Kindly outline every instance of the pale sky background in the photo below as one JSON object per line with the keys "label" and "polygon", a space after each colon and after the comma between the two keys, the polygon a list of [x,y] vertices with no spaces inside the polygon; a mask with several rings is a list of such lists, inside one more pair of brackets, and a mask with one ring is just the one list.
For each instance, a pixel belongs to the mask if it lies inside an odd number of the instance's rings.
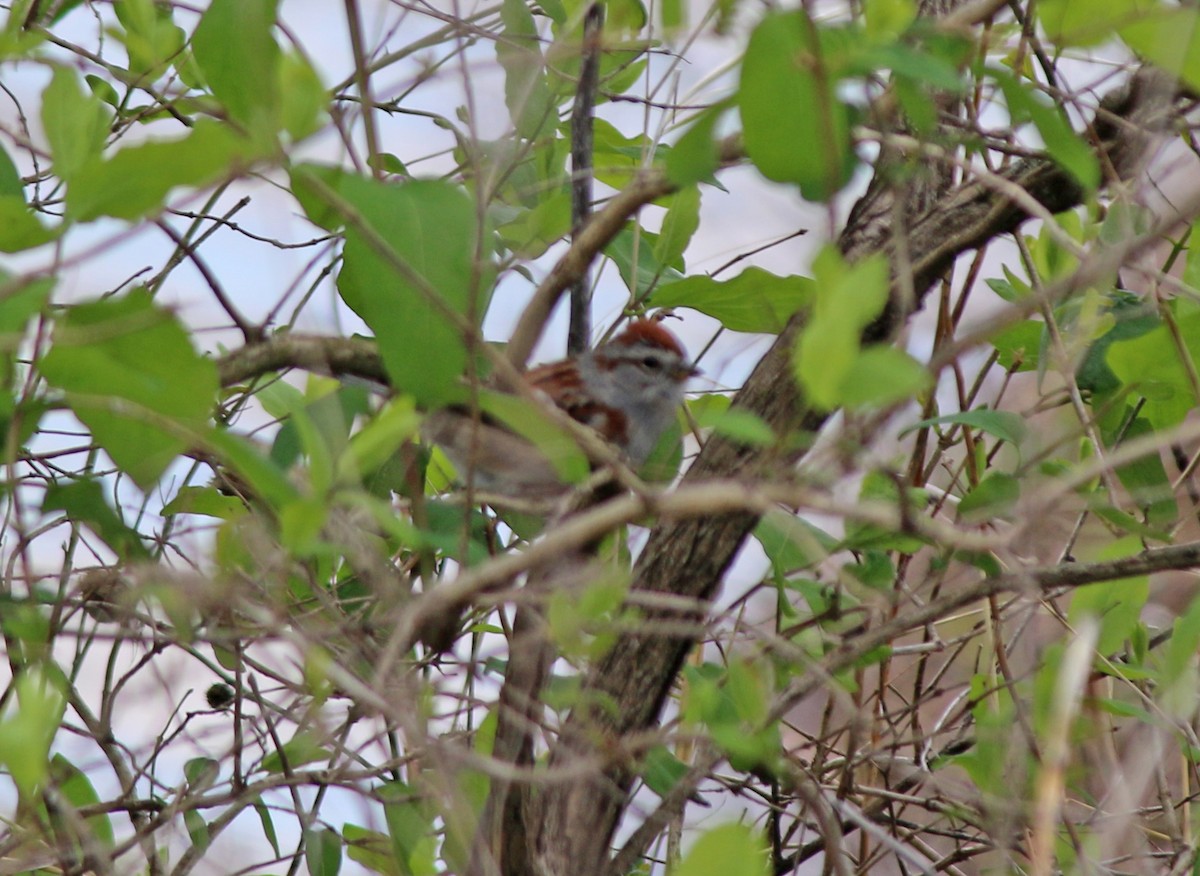
{"label": "pale sky background", "polygon": [[[802,271],[826,236],[827,212],[804,204],[793,190],[764,183],[752,169],[739,169],[721,174],[728,191],[704,188],[701,225],[686,256],[689,272],[712,270],[737,255],[807,227],[810,233],[746,260],[781,274]],[[103,220],[70,230],[60,257],[75,264],[62,272],[55,301],[83,301],[156,273],[175,245],[154,226]],[[314,248],[280,250],[222,228],[199,250],[236,304],[252,321],[262,317],[291,283],[305,288],[314,276]],[[164,654],[124,692],[115,728],[119,740],[143,752],[168,725],[174,731],[189,711],[204,709],[203,692],[215,677],[178,651]],[[466,77],[457,61],[447,64],[436,79],[419,87],[405,105],[452,117],[470,88],[480,137],[502,138],[511,126],[503,99],[503,77],[491,43],[482,42],[468,51]],[[342,6],[317,0],[281,0],[281,19],[310,55],[327,86],[345,78],[353,68]],[[291,243],[319,236],[287,193],[260,180],[244,180],[230,187],[212,212],[221,214],[244,195],[253,199],[232,220],[254,234]],[[686,95],[703,79],[715,77],[687,100],[704,103],[729,93],[735,81],[728,68],[743,36],[718,37],[710,32],[691,46],[657,99]],[[211,351],[240,341],[194,266],[187,262],[175,269],[159,297],[199,332],[197,341]],[[766,346],[767,340],[725,332],[702,363],[705,374],[695,389],[738,386]],[[452,139],[425,117],[376,113],[382,148],[406,159],[451,147]],[[200,716],[186,722],[187,746],[175,745],[160,761],[160,781],[180,782],[185,758],[205,754],[220,758],[230,745],[229,716]],[[366,41],[373,47],[395,30],[390,45],[403,45],[441,26],[440,20],[378,0],[365,0],[362,4]],[[265,842],[252,812],[241,817],[214,842],[198,872],[218,874],[264,856]],[[342,335],[368,330],[338,299],[331,280],[308,303],[297,326],[302,331]],[[49,67],[4,65],[3,80],[27,115],[35,142],[45,144],[38,117],[39,95],[49,80]],[[377,810],[366,810],[358,795],[331,790],[320,811],[337,829],[346,820],[385,831]],[[91,746],[60,732],[56,746],[91,775],[102,797],[116,790],[108,766]],[[505,339],[532,287],[515,276],[502,289],[505,307],[493,307],[484,326],[489,338]],[[607,104],[598,113],[626,133],[657,132],[664,122],[658,110],[647,114],[635,104]],[[598,332],[618,316],[626,292],[615,270],[607,269],[598,284],[594,320]],[[55,31],[93,51],[100,49],[95,18],[87,8],[76,10]],[[718,324],[692,311],[683,311],[685,319],[672,325],[694,353],[707,344]],[[334,132],[326,131],[302,145],[298,159],[344,163],[345,150]],[[45,248],[27,254],[0,257],[0,267],[13,273],[46,266],[56,255]],[[417,69],[392,66],[373,83],[377,98],[388,99]],[[557,316],[535,357],[542,360],[561,356],[565,343],[565,317]],[[45,573],[61,564],[60,536],[40,539],[35,556]],[[436,156],[409,166],[419,175],[437,175],[453,168],[451,156]],[[725,593],[730,600],[761,574],[761,561],[749,562]],[[259,648],[280,665],[295,665],[296,652],[288,645]],[[283,815],[275,820],[282,849],[293,847],[299,834]],[[172,203],[182,209],[200,210],[207,194],[176,193]],[[17,130],[13,101],[0,95],[0,126]],[[563,248],[558,246],[531,268],[540,280]],[[697,826],[711,825],[736,813],[697,811]],[[646,78],[656,85],[669,61],[654,55]],[[145,136],[178,136],[176,124],[147,125]],[[4,142],[22,174],[31,172],[28,156]],[[163,704],[179,701],[187,690],[193,691],[170,724]],[[331,723],[340,719],[346,703],[334,700],[327,708]],[[105,36],[103,49],[107,57],[121,57],[117,41]],[[659,210],[650,207],[643,215],[649,228],[657,227]],[[193,555],[203,557],[208,538],[193,539]],[[113,816],[119,836],[129,828],[123,817]],[[66,60],[66,54],[48,47],[45,57]],[[345,858],[342,873],[364,872]],[[452,15],[455,7],[445,2],[433,8]],[[188,220],[171,218],[172,225],[182,232]],[[173,858],[188,843],[181,834]],[[185,12],[175,19],[190,31]],[[164,485],[164,502],[174,489]],[[130,648],[129,664],[140,655]]]}
{"label": "pale sky background", "polygon": [[[756,265],[780,274],[806,273],[813,253],[830,239],[830,213],[823,207],[806,204],[793,189],[764,182],[752,168],[738,168],[719,176],[728,191],[703,187],[701,224],[686,254],[688,273],[713,270],[737,255],[806,228],[809,233],[749,258],[741,266]],[[62,252],[65,258],[96,251],[66,273],[55,295],[58,302],[86,300],[122,285],[148,267],[143,279],[160,269],[175,244],[150,224],[131,232],[125,222],[101,221],[70,231]],[[305,287],[314,275],[314,249],[280,250],[221,229],[200,251],[243,312],[253,320],[262,316],[289,284]],[[491,43],[481,42],[468,53],[466,77],[457,61],[447,65],[433,82],[421,86],[406,105],[451,116],[471,89],[478,133],[487,139],[504,136],[510,124],[503,100],[503,78]],[[151,744],[166,722],[159,704],[194,688],[182,711],[203,708],[202,695],[212,676],[176,654],[155,663],[158,679],[147,688],[127,691],[128,707],[117,728],[122,740],[135,749]],[[281,0],[281,20],[306,49],[328,86],[346,77],[353,68],[342,6],[319,0]],[[689,104],[706,103],[728,94],[735,84],[729,65],[745,40],[743,29],[723,38],[707,31],[690,46],[657,99],[686,96]],[[245,180],[230,188],[213,212],[220,214],[244,195],[253,199],[233,220],[255,234],[294,243],[319,235],[287,193],[259,180]],[[239,342],[239,336],[225,328],[227,317],[217,309],[210,290],[189,262],[175,269],[160,299],[174,305],[185,322],[201,331],[197,339],[209,350]],[[725,332],[701,364],[705,375],[692,385],[699,390],[738,386],[769,343],[766,339]],[[373,47],[399,27],[389,44],[403,45],[440,26],[440,20],[379,0],[362,2],[365,38]],[[451,146],[452,140],[425,117],[378,114],[382,148],[405,159]],[[297,326],[303,331],[341,335],[367,331],[355,315],[338,302],[331,280],[311,299]],[[239,847],[263,848],[259,825],[251,812],[218,839],[206,857],[215,865],[199,872],[225,873],[231,861],[246,860]],[[2,76],[29,116],[35,139],[43,143],[37,120],[38,96],[50,77],[47,67],[4,65]],[[484,330],[494,340],[507,337],[532,287],[515,276],[502,287],[506,304],[490,312]],[[662,116],[633,104],[607,104],[598,112],[627,134],[660,131]],[[618,315],[626,292],[615,270],[606,269],[598,286],[594,320],[599,331]],[[188,724],[196,752],[210,751],[217,757],[228,747],[228,718],[202,717]],[[333,792],[321,811],[339,829],[343,819],[380,828],[378,812],[362,812],[358,796]],[[754,545],[730,575],[721,602],[726,606],[762,575],[763,559]],[[674,327],[694,353],[706,345],[718,326],[713,320],[685,310]],[[113,789],[97,753],[60,733],[61,748],[82,768],[93,762],[101,795]],[[298,159],[344,162],[344,147],[329,130],[302,146]],[[63,35],[90,49],[97,49],[97,22],[87,8],[73,11]],[[928,307],[909,330],[909,350],[922,359],[929,353],[931,312]],[[546,360],[562,354],[566,322],[561,312],[549,329],[535,358]],[[390,67],[374,84],[377,97],[388,99],[418,68]],[[43,250],[17,257],[0,256],[0,267],[13,272],[44,266],[53,255]],[[413,173],[436,175],[453,167],[449,155],[410,165]],[[835,203],[835,225],[865,185],[865,172]],[[734,816],[727,806],[723,811],[690,810],[694,825],[704,827]],[[670,61],[662,56],[652,56],[646,81],[657,86]],[[0,126],[14,131],[15,115],[12,100],[0,95]],[[51,539],[41,541],[38,558],[48,572],[57,561]],[[295,842],[295,831],[281,819],[276,824],[284,848]],[[538,279],[545,275],[561,246],[531,267]],[[203,195],[174,197],[175,206],[199,210]],[[280,662],[294,662],[294,651],[282,644],[271,649]],[[460,15],[475,8],[442,3],[428,8]],[[4,142],[22,172],[29,172],[28,158]],[[156,125],[146,130],[153,137],[176,132],[173,126]],[[996,303],[986,292],[975,297],[983,310]],[[656,209],[643,213],[648,228],[657,228]],[[106,37],[104,53],[118,56],[116,41]],[[164,759],[163,766],[182,769],[182,757]],[[342,873],[362,872],[346,859]],[[756,6],[746,8],[744,18],[758,18]],[[177,19],[189,31],[192,25],[181,12]],[[344,704],[331,704],[335,720]],[[48,49],[45,56],[62,59],[64,55]],[[194,546],[200,554],[206,542],[199,538]],[[181,231],[186,220],[170,220]]]}

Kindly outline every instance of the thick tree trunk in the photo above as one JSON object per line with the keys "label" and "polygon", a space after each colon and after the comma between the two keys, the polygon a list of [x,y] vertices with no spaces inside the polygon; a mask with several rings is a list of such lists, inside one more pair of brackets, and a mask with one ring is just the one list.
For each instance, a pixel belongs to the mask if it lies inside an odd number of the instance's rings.
{"label": "thick tree trunk", "polygon": [[[693,638],[655,634],[656,623],[674,630],[701,623],[731,561],[758,520],[752,513],[728,513],[663,523],[655,529],[635,568],[635,588],[694,600],[691,611],[647,613],[638,632],[625,634],[587,674],[578,706],[565,723],[550,756],[550,768],[597,761],[607,766],[580,780],[526,788],[529,798],[520,811],[524,823],[510,821],[504,829],[522,832],[521,853],[500,862],[504,876],[610,876],[612,836],[628,802],[628,792],[634,777],[622,740],[655,725]],[[882,251],[910,269],[895,282],[892,299],[884,314],[866,331],[868,341],[890,337],[960,255],[1016,228],[1030,216],[1028,209],[995,186],[972,181],[950,188],[954,168],[948,163],[927,163],[928,175],[899,188],[884,182],[884,155],[872,186],[856,206],[838,245],[851,260]],[[1175,91],[1159,74],[1142,73],[1104,101],[1091,128],[1111,179],[1125,179],[1140,167],[1151,132],[1159,128]],[[734,399],[735,407],[755,413],[781,435],[799,429],[816,431],[825,419],[805,406],[791,373],[792,350],[804,316],[795,316]],[[695,481],[717,476],[753,479],[769,476],[796,461],[771,449],[745,447],[715,437],[709,440],[684,479]],[[1049,158],[1019,161],[1001,174],[1003,183],[1019,189],[1052,214],[1077,205],[1084,194],[1073,178]],[[925,14],[942,15],[958,4],[953,0],[925,3]]]}

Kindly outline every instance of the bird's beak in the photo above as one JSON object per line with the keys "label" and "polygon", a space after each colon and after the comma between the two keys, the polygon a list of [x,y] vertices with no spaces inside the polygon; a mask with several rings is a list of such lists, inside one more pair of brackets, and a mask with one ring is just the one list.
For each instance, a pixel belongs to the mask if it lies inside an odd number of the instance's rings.
{"label": "bird's beak", "polygon": [[676,368],[674,376],[678,379],[681,380],[701,375],[702,371],[697,367],[690,363],[682,363]]}

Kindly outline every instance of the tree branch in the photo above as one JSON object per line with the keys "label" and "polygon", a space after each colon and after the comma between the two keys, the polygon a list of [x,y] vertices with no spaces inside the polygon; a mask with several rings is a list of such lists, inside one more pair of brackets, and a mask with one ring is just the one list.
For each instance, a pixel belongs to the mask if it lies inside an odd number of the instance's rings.
{"label": "tree branch", "polygon": [[[620,231],[626,221],[645,205],[676,190],[664,171],[658,167],[640,171],[630,183],[607,202],[575,236],[570,247],[539,286],[524,310],[506,350],[510,362],[519,368],[528,360],[555,305],[572,283],[583,275],[597,255]],[[717,145],[718,161],[723,166],[738,160],[743,156],[740,136],[731,136]]]}
{"label": "tree branch", "polygon": [[227,387],[280,369],[299,368],[336,376],[353,376],[387,385],[388,381],[376,344],[365,339],[324,337],[298,334],[279,334],[259,343],[245,346],[224,355],[217,360],[218,376],[222,386]]}
{"label": "tree branch", "polygon": [[[868,342],[892,336],[959,255],[1017,228],[1029,215],[1010,198],[972,180],[942,195],[948,177],[932,178],[908,189],[898,205],[895,190],[885,182],[883,155],[873,185],[855,207],[838,245],[853,260],[879,251],[903,255],[912,273],[897,277],[886,312],[864,333]],[[552,766],[620,748],[620,738],[654,725],[692,641],[653,635],[655,623],[701,622],[696,613],[650,612],[637,633],[626,633],[587,674],[578,705],[566,721],[549,759]],[[544,789],[538,798],[534,821],[526,826],[538,835],[535,871],[544,874],[578,874],[606,871],[611,837],[624,808],[634,775],[629,764],[618,761],[602,772],[570,785]],[[635,568],[635,589],[687,597],[701,605],[718,593],[724,573],[759,517],[754,513],[738,512],[663,522],[653,533]],[[1166,118],[1176,87],[1159,74],[1144,70],[1103,101],[1093,123],[1098,149],[1118,182],[1134,173],[1144,159],[1147,146]],[[779,434],[820,428],[826,417],[810,409],[798,394],[791,368],[792,351],[804,317],[800,313],[791,320],[734,400],[734,407],[757,414]],[[712,437],[684,478],[687,483],[715,477],[766,477],[795,460],[775,449],[750,448]],[[1078,205],[1084,193],[1074,179],[1048,157],[1018,162],[1002,175],[1053,213]]]}

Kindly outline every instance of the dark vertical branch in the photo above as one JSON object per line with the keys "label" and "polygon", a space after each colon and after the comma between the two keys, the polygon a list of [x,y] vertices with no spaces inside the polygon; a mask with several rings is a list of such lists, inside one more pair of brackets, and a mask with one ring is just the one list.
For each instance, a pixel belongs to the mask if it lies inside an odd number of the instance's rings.
{"label": "dark vertical branch", "polygon": [[[540,696],[557,654],[549,636],[543,610],[544,600],[557,589],[571,588],[598,575],[594,560],[599,541],[566,550],[549,561],[530,569],[523,588],[528,601],[517,608],[509,643],[509,657],[499,698],[492,758],[512,771],[508,777],[493,776],[473,842],[470,864],[464,876],[523,876],[534,872],[528,825],[534,782],[534,735],[543,724],[544,708]],[[547,531],[615,495],[615,484],[602,482],[595,489],[573,497],[570,503],[547,522]]]}
{"label": "dark vertical branch", "polygon": [[[593,155],[593,127],[595,100],[597,94],[604,16],[604,7],[599,3],[592,3],[584,18],[579,80],[572,111],[571,157],[572,171],[572,238],[576,238],[590,217],[592,200]],[[589,349],[591,333],[590,312],[590,272],[585,269],[571,287],[567,351],[569,355],[577,355]]]}
{"label": "dark vertical branch", "polygon": [[[509,657],[498,705],[497,724],[491,755],[494,760],[516,771],[530,771],[534,763],[534,733],[540,723],[543,709],[539,697],[555,655],[548,643],[540,610],[535,605],[523,605],[517,611],[509,644]],[[525,790],[528,780],[498,776],[492,778],[487,798],[479,819],[466,876],[498,876],[528,872],[529,853],[524,811]]]}
{"label": "dark vertical branch", "polygon": [[[736,512],[661,523],[655,528],[634,569],[634,589],[694,599],[692,610],[644,612],[638,628],[622,635],[608,653],[589,668],[577,705],[563,725],[549,758],[550,770],[598,759],[606,766],[574,781],[545,787],[525,825],[534,833],[535,865],[529,872],[547,876],[609,874],[611,838],[627,806],[636,764],[621,754],[623,741],[655,725],[692,640],[658,634],[654,630],[702,622],[704,606],[719,590],[723,575],[758,518],[750,513]],[[878,179],[857,206],[839,240],[839,248],[852,260],[880,251],[909,266],[904,277],[895,277],[893,296],[882,316],[864,332],[869,341],[889,338],[960,254],[1021,225],[1029,216],[1018,203],[969,179],[947,192],[953,165],[930,165],[927,175],[902,179],[885,166],[876,167]],[[1162,129],[1173,92],[1157,77],[1140,74],[1117,93],[1105,97],[1094,122],[1099,147],[1121,180],[1135,173],[1155,132]],[[796,315],[735,398],[734,407],[754,412],[778,433],[819,428],[825,417],[808,409],[791,375],[791,353],[804,316]],[[794,460],[712,437],[685,476],[688,483],[714,476],[765,477]],[[1005,179],[1056,212],[1078,203],[1082,193],[1071,177],[1048,157],[1020,161],[1004,172]],[[929,0],[922,12],[938,15],[955,7],[957,0]]]}
{"label": "dark vertical branch", "polygon": [[379,139],[374,116],[374,102],[370,81],[369,61],[363,36],[358,0],[345,0],[346,17],[355,61],[355,79],[362,102],[364,131],[366,140],[368,157],[367,164],[373,176],[381,179],[383,171],[379,159],[380,152]]}
{"label": "dark vertical branch", "polygon": [[[517,771],[529,770],[533,764],[534,733],[541,718],[540,693],[555,655],[546,638],[540,608],[529,604],[518,609],[509,646],[509,659],[500,696],[492,758]],[[499,777],[493,778],[475,835],[467,876],[512,876],[528,872],[531,864],[525,813],[528,782]],[[597,1],[589,7],[584,17],[579,80],[573,105],[571,129],[572,199],[572,239],[576,241],[591,215],[592,191],[594,110],[598,84],[604,9]],[[590,304],[590,273],[585,267],[571,286],[567,355],[576,356],[589,350],[591,335]],[[575,558],[564,558],[550,568],[531,571],[525,586],[527,593],[545,590],[544,585]],[[587,557],[585,550],[578,559],[582,562]]]}

